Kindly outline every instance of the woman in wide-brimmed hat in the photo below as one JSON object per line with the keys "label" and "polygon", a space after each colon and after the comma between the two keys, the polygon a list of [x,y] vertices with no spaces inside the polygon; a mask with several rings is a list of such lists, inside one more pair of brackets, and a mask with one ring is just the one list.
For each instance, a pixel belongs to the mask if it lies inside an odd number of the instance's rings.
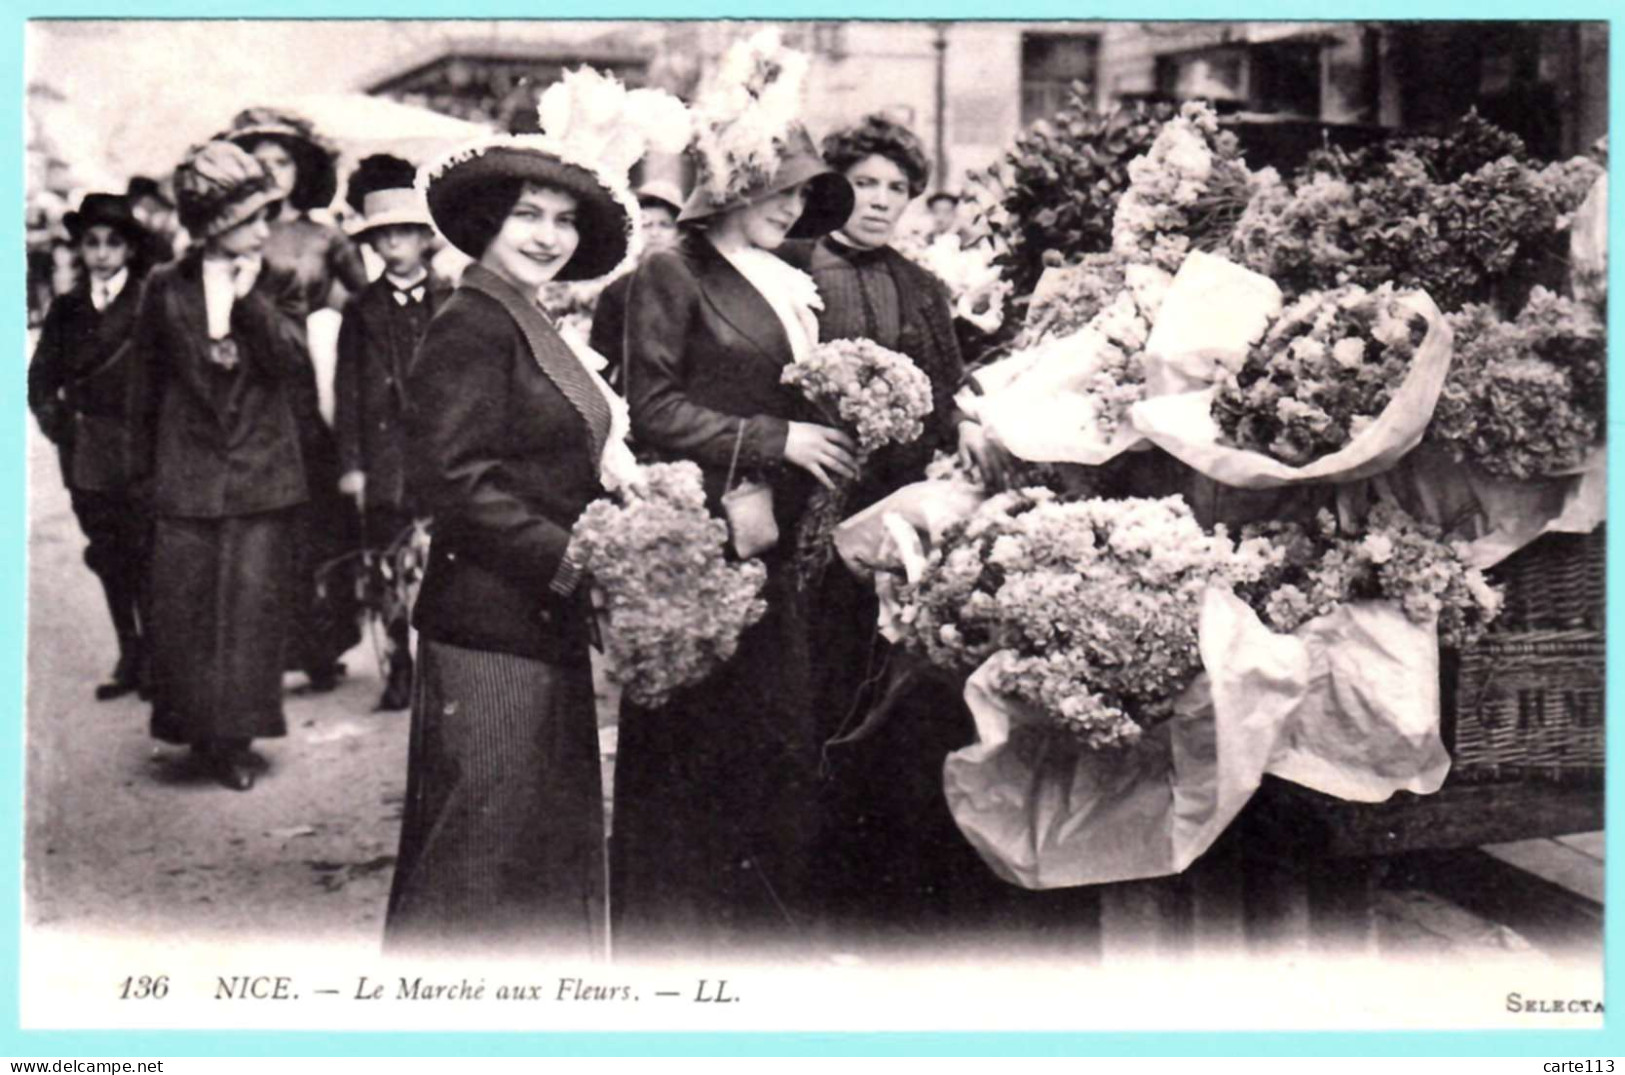
{"label": "woman in wide-brimmed hat", "polygon": [[391,950],[588,957],[601,952],[603,939],[603,829],[594,692],[588,649],[592,609],[571,544],[572,525],[588,503],[603,494],[601,470],[625,445],[625,406],[561,337],[537,302],[538,290],[551,281],[591,281],[625,267],[634,257],[637,211],[622,179],[572,155],[559,142],[537,135],[488,139],[426,166],[419,175],[433,222],[446,239],[475,260],[435,316],[414,358],[406,388],[409,492],[435,524],[431,555],[413,615],[420,639],[412,715],[407,802],[385,940]]}
{"label": "woman in wide-brimmed hat", "polygon": [[[359,252],[343,231],[311,214],[332,204],[336,191],[336,153],[303,117],[277,109],[257,107],[240,112],[222,137],[252,153],[273,177],[279,200],[271,215],[265,261],[296,274],[309,312],[341,306],[346,295],[359,292],[368,282]],[[359,613],[353,587],[338,579],[319,579],[318,568],[356,550],[360,543],[360,524],[353,502],[337,488],[341,475],[335,437],[320,413],[317,373],[314,366],[297,402],[312,495],[300,544],[303,593],[289,647],[289,666],[304,670],[314,690],[332,690],[342,669],[339,656],[360,640]]]}
{"label": "woman in wide-brimmed hat", "polygon": [[129,472],[149,500],[155,520],[151,568],[152,735],[167,742],[190,744],[222,783],[238,791],[252,787],[258,766],[249,748],[252,739],[285,735],[281,688],[283,651],[295,574],[294,534],[307,491],[294,399],[309,370],[297,280],[263,259],[269,207],[282,196],[260,162],[231,142],[215,141],[191,151],[174,173],[180,220],[196,242],[183,258],[154,270],[145,287],[130,342]]}
{"label": "woman in wide-brimmed hat", "polygon": [[[775,73],[740,96],[717,84],[698,101],[702,179],[680,214],[684,233],[677,249],[648,258],[635,277],[626,317],[627,390],[636,441],[664,457],[698,462],[712,509],[722,513],[723,494],[734,479],[749,478],[771,487],[771,507],[780,535],[791,535],[815,482],[853,474],[853,445],[843,433],[805,419],[809,408],[780,378],[784,367],[817,343],[817,293],[810,279],[771,253],[788,238],[818,236],[844,223],[853,205],[850,185],[826,166],[795,116],[805,58],[762,36],[734,47],[720,71]],[[735,656],[702,683],[678,693],[658,711],[623,702],[618,746],[611,873],[617,950],[648,957],[686,952],[722,955],[794,948],[809,923],[805,894],[814,832],[817,742],[809,689],[806,624],[790,561],[794,542],[783,539],[760,554],[768,572],[766,616],[742,635]],[[743,113],[728,102],[748,100]]]}

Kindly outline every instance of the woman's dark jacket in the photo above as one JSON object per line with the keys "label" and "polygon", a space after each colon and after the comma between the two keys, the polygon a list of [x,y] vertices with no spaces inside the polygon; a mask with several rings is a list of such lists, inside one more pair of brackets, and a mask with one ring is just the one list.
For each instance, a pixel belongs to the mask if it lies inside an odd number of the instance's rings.
{"label": "woman's dark jacket", "polygon": [[295,275],[265,263],[251,291],[233,303],[230,325],[239,360],[229,371],[211,361],[200,252],[154,270],[146,283],[129,346],[129,433],[131,478],[149,491],[153,510],[160,516],[219,518],[267,512],[305,502],[308,493],[292,399],[310,372],[303,325],[303,301]]}
{"label": "woman's dark jacket", "polygon": [[737,476],[758,476],[771,480],[781,531],[799,515],[812,483],[799,469],[782,466],[790,419],[812,417],[796,389],[780,383],[779,376],[792,352],[783,327],[769,303],[702,235],[689,233],[676,249],[654,254],[636,271],[626,317],[626,387],[635,442],[669,458],[691,459],[701,466],[708,502],[717,509],[738,443]]}
{"label": "woman's dark jacket", "polygon": [[590,610],[581,587],[565,598],[554,593],[575,521],[588,503],[601,495],[599,463],[608,428],[608,406],[573,353],[534,304],[500,277],[475,263],[435,316],[414,358],[407,382],[408,496],[435,520],[430,561],[414,612],[414,623],[427,638],[467,648],[494,651],[560,664],[585,662]]}

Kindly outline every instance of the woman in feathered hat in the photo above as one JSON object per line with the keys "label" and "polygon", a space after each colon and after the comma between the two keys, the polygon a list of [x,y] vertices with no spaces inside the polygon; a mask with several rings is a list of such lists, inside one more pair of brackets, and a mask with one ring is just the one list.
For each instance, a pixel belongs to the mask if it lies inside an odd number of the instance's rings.
{"label": "woman in feathered hat", "polygon": [[[328,306],[341,307],[346,294],[358,293],[368,282],[359,252],[339,228],[313,217],[311,211],[329,207],[337,191],[336,153],[303,117],[271,108],[255,107],[240,112],[222,137],[252,153],[273,177],[280,199],[273,213],[264,255],[267,262],[297,274],[309,313]],[[314,690],[332,690],[341,670],[338,658],[361,638],[352,587],[338,583],[319,587],[317,567],[355,550],[360,544],[359,521],[352,502],[339,490],[340,468],[334,436],[320,414],[315,368],[300,398],[299,414],[312,493],[301,548],[301,575],[307,580],[289,649],[290,666],[305,670]]]}
{"label": "woman in feathered hat", "polygon": [[[821,161],[807,132],[795,122],[805,56],[779,48],[775,37],[758,37],[735,47],[697,106],[703,177],[681,214],[684,234],[676,250],[656,254],[637,270],[627,311],[626,350],[628,400],[637,442],[666,457],[697,461],[714,511],[734,477],[770,484],[778,532],[791,535],[814,483],[854,474],[852,442],[835,429],[801,420],[808,407],[779,379],[785,366],[817,343],[817,292],[810,279],[771,253],[789,237],[816,237],[846,222],[854,202],[850,185]],[[796,942],[809,924],[805,897],[815,819],[816,732],[810,701],[806,625],[785,540],[760,555],[768,568],[767,614],[741,637],[736,655],[706,681],[678,694],[658,712],[623,703],[618,751],[611,873],[617,950],[652,956],[687,949],[723,954]]]}
{"label": "woman in feathered hat", "polygon": [[281,665],[295,574],[294,549],[298,511],[308,497],[294,399],[309,370],[297,279],[263,260],[269,208],[281,195],[258,160],[229,142],[217,141],[192,150],[174,173],[180,220],[196,241],[184,257],[154,271],[145,285],[130,342],[129,472],[145,488],[155,519],[151,565],[153,736],[168,742],[190,744],[224,785],[246,791],[254,784],[258,761],[248,752],[252,739],[285,735]]}
{"label": "woman in feathered hat", "polygon": [[601,952],[603,936],[602,808],[594,691],[587,647],[593,610],[571,542],[573,523],[588,503],[602,495],[601,469],[625,452],[625,407],[561,337],[536,301],[539,288],[552,281],[591,281],[623,268],[634,258],[637,209],[623,182],[553,138],[509,135],[484,141],[426,166],[420,175],[431,217],[446,239],[475,260],[435,316],[414,358],[407,385],[408,481],[412,497],[435,520],[431,556],[414,611],[421,644],[414,688],[406,811],[386,927],[386,946],[409,951],[474,950],[587,958]]}

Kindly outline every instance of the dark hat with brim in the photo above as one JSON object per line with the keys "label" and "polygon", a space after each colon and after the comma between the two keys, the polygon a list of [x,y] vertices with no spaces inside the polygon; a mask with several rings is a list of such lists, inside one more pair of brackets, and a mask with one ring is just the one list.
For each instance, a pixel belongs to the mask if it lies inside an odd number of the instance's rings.
{"label": "dark hat with brim", "polygon": [[135,175],[129,179],[125,196],[131,204],[145,198],[156,200],[166,208],[173,209],[174,205],[172,201],[164,192],[160,184],[153,178],[142,175]]}
{"label": "dark hat with brim", "polygon": [[786,236],[791,239],[817,238],[840,228],[850,219],[855,203],[855,196],[848,179],[831,169],[817,152],[810,136],[803,128],[797,127],[790,134],[787,145],[781,152],[778,169],[766,181],[753,185],[730,199],[719,201],[713,199],[705,184],[700,184],[690,196],[678,219],[680,223],[698,221],[751,204],[773,194],[807,183],[807,199],[803,212]]}
{"label": "dark hat with brim", "polygon": [[493,236],[489,222],[468,211],[469,203],[478,200],[480,192],[496,185],[518,181],[561,190],[577,198],[578,245],[575,254],[554,279],[563,282],[595,280],[627,269],[636,257],[638,206],[623,182],[618,183],[598,169],[569,158],[554,141],[542,135],[509,135],[480,140],[428,165],[419,174],[418,183],[424,190],[433,224],[452,245],[478,260]]}
{"label": "dark hat with brim", "polygon": [[125,196],[109,193],[91,193],[85,195],[78,210],[65,214],[62,223],[72,241],[77,244],[91,227],[107,226],[119,233],[131,247],[138,247],[146,240],[146,230],[132,214],[128,200]]}
{"label": "dark hat with brim", "polygon": [[286,150],[297,166],[299,179],[286,201],[296,209],[323,208],[331,204],[337,191],[336,151],[316,133],[309,121],[296,115],[269,108],[250,108],[241,112],[234,118],[231,128],[220,136],[250,151],[262,141],[274,141]]}

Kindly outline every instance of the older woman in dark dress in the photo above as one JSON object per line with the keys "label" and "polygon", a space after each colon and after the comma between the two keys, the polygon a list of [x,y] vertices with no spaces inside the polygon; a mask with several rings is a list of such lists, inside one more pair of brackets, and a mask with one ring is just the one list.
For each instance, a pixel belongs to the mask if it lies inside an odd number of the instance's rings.
{"label": "older woman in dark dress", "polygon": [[[943,795],[942,766],[946,753],[975,741],[973,722],[955,690],[923,681],[898,703],[893,717],[868,741],[830,745],[821,793],[825,809],[818,849],[822,911],[839,944],[888,946],[939,940],[950,924],[982,901],[990,876],[955,827]],[[839,228],[818,241],[786,244],[780,255],[811,274],[823,299],[818,328],[823,339],[864,338],[909,356],[931,381],[934,405],[923,436],[911,444],[883,448],[870,459],[849,504],[853,514],[923,476],[926,465],[937,450],[958,451],[993,477],[998,469],[996,450],[953,403],[964,374],[946,288],[934,276],[889,245],[905,209],[926,190],[930,168],[922,144],[913,132],[881,116],[869,116],[823,140],[824,161],[850,181],[856,197],[853,212]],[[824,574],[809,602],[815,704],[825,739],[854,728],[884,694],[889,647],[877,633],[877,602],[872,586],[836,565]]]}
{"label": "older woman in dark dress", "polygon": [[408,478],[413,497],[436,518],[430,560],[414,612],[421,643],[412,713],[407,802],[386,926],[386,946],[393,951],[591,957],[603,944],[603,824],[593,683],[588,653],[591,608],[571,546],[571,528],[586,505],[602,494],[600,471],[616,402],[559,335],[536,301],[544,282],[592,280],[621,267],[630,255],[636,208],[629,195],[538,139],[519,137],[484,142],[425,168],[430,215],[452,244],[477,259],[431,322],[407,380]]}
{"label": "older woman in dark dress", "polygon": [[[736,655],[709,678],[655,710],[622,704],[611,860],[616,952],[646,958],[693,952],[744,955],[801,941],[812,922],[807,894],[816,824],[817,721],[812,708],[805,617],[785,539],[761,556],[768,572],[766,616],[743,634]],[[850,440],[831,428],[802,421],[807,405],[779,379],[785,366],[818,342],[812,282],[770,253],[788,237],[820,235],[845,220],[852,204],[850,186],[822,163],[805,131],[795,128],[783,143],[776,172],[728,202],[714,203],[702,186],[682,212],[685,233],[677,249],[654,255],[637,271],[627,309],[626,372],[634,435],[641,446],[665,458],[698,462],[711,506],[717,512],[731,472],[768,480],[780,534],[791,535],[815,480],[854,473]]]}

